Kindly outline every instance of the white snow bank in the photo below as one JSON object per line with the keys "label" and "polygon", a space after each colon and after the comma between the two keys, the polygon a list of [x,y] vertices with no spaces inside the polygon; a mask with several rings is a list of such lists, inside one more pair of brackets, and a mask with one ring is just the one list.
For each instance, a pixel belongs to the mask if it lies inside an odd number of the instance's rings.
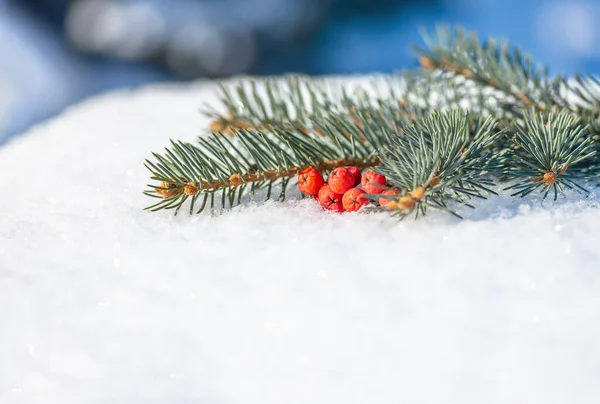
{"label": "white snow bank", "polygon": [[600,215],[595,196],[584,201],[575,199],[555,205],[502,197],[494,198],[460,221],[441,214],[396,225],[379,216],[323,213],[309,200],[246,205],[219,216],[172,216],[168,211],[152,214],[142,211],[149,199],[141,194],[149,177],[142,160],[165,145],[170,137],[193,140],[208,124],[197,111],[203,101],[212,100],[213,86],[199,84],[192,87],[157,87],[108,95],[83,104],[0,149],[0,403],[124,403],[290,404],[305,403],[508,404],[598,404],[600,397]]}

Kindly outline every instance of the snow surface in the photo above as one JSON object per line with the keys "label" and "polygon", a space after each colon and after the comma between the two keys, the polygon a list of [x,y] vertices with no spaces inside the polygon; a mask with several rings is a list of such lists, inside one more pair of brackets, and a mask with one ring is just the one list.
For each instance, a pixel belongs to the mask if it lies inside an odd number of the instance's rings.
{"label": "snow surface", "polygon": [[249,203],[224,214],[194,216],[143,212],[149,199],[141,194],[149,174],[141,163],[153,151],[161,150],[171,137],[192,140],[208,126],[198,109],[204,101],[214,102],[214,85],[200,83],[187,87],[168,85],[106,95],[79,105],[0,149],[0,377],[0,403],[124,403],[288,404],[305,403],[484,404],[533,403],[596,404],[600,402],[600,217],[597,194],[585,200],[575,195],[556,204],[501,196],[487,201],[461,221],[442,214],[396,224],[378,215],[322,213],[310,200],[276,203]]}

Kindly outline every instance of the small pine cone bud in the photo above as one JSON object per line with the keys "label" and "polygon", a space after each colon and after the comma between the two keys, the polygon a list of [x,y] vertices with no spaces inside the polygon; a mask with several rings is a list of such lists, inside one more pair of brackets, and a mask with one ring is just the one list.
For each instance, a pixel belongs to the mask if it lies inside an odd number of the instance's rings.
{"label": "small pine cone bud", "polygon": [[409,196],[416,201],[420,201],[423,197],[425,193],[425,188],[422,186],[420,186],[418,187],[409,193]]}
{"label": "small pine cone bud", "polygon": [[399,208],[399,203],[394,201],[392,201],[385,205],[385,209],[386,208],[389,210],[398,210]]}
{"label": "small pine cone bud", "polygon": [[238,186],[242,184],[243,182],[242,177],[238,174],[237,173],[232,175],[229,178],[229,184],[232,186]]}
{"label": "small pine cone bud", "polygon": [[431,58],[426,56],[422,56],[419,58],[419,62],[422,67],[428,70],[434,70],[438,67],[437,66],[436,62]]}
{"label": "small pine cone bud", "polygon": [[183,190],[174,184],[167,182],[162,182],[159,188],[156,188],[155,191],[164,198],[168,198],[172,196],[180,194]]}
{"label": "small pine cone bud", "polygon": [[467,78],[473,78],[474,75],[472,71],[468,69],[464,68],[460,70],[461,74]]}
{"label": "small pine cone bud", "polygon": [[435,176],[430,182],[428,186],[428,188],[432,188],[439,184],[440,180],[439,176]]}
{"label": "small pine cone bud", "polygon": [[265,176],[268,180],[272,180],[277,178],[279,174],[278,170],[269,170],[265,171]]}
{"label": "small pine cone bud", "polygon": [[411,196],[404,196],[402,197],[401,197],[398,203],[400,209],[408,210],[412,210],[415,206],[416,202]]}
{"label": "small pine cone bud", "polygon": [[552,172],[546,172],[543,177],[543,181],[546,186],[549,186],[555,184],[556,180],[556,175]]}
{"label": "small pine cone bud", "polygon": [[416,202],[410,195],[406,195],[401,197],[398,201],[393,201],[384,206],[389,210],[412,210],[415,206]]}
{"label": "small pine cone bud", "polygon": [[216,120],[212,122],[211,121],[210,127],[211,131],[219,132],[223,131],[228,128],[226,127],[228,126],[224,121],[220,120]]}
{"label": "small pine cone bud", "polygon": [[184,188],[183,192],[188,196],[192,196],[196,195],[199,191],[199,187],[198,187],[197,183],[193,182],[188,182]]}

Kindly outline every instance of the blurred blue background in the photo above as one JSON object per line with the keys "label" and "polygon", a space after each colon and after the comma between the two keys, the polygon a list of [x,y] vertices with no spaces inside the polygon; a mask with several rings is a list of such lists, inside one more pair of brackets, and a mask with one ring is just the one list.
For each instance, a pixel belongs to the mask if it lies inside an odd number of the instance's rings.
{"label": "blurred blue background", "polygon": [[223,77],[243,73],[262,75],[295,72],[314,74],[335,74],[388,72],[416,66],[408,44],[420,42],[418,27],[432,28],[439,23],[460,24],[485,36],[494,35],[509,39],[549,66],[552,73],[597,72],[600,62],[600,1],[533,0],[18,0],[0,0],[0,144],[34,124],[59,112],[70,104],[94,94],[116,88],[133,87],[152,82],[189,80],[202,77]]}

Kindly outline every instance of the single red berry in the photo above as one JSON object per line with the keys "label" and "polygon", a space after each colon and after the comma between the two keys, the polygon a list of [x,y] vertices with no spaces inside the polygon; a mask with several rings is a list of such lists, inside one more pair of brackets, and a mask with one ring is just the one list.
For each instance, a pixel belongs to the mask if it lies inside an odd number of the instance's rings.
{"label": "single red berry", "polygon": [[386,182],[386,178],[382,175],[369,170],[370,171],[365,172],[362,176],[361,184],[364,191],[370,194],[377,194],[381,193],[385,190]]}
{"label": "single red berry", "polygon": [[352,188],[345,193],[342,199],[343,208],[347,211],[356,211],[360,209],[360,208],[368,203],[368,199],[362,196],[365,192],[357,188]]}
{"label": "single red berry", "polygon": [[334,192],[331,188],[329,184],[324,184],[321,188],[318,193],[318,198],[317,198],[319,202],[323,207],[328,208],[333,204],[337,203],[341,203],[343,195]]}
{"label": "single red berry", "polygon": [[[382,192],[381,195],[395,195],[399,194],[399,189],[395,187],[394,188],[388,189]],[[392,201],[389,199],[384,198],[380,198],[379,201],[380,206],[385,206]]]}
{"label": "single red berry", "polygon": [[337,193],[343,194],[354,186],[355,178],[351,172],[344,167],[338,167],[331,172],[329,176],[328,182],[332,190]]}
{"label": "single red berry", "polygon": [[337,203],[332,203],[327,209],[327,210],[336,212],[341,213],[345,212],[344,211],[344,208],[342,202],[335,202]]}
{"label": "single red berry", "polygon": [[309,195],[316,195],[325,182],[323,177],[321,173],[313,167],[309,167],[301,171],[298,176],[298,187],[301,193]]}
{"label": "single red berry", "polygon": [[355,166],[346,166],[345,168],[354,176],[355,180],[353,187],[360,185],[361,181],[361,172],[359,168]]}

